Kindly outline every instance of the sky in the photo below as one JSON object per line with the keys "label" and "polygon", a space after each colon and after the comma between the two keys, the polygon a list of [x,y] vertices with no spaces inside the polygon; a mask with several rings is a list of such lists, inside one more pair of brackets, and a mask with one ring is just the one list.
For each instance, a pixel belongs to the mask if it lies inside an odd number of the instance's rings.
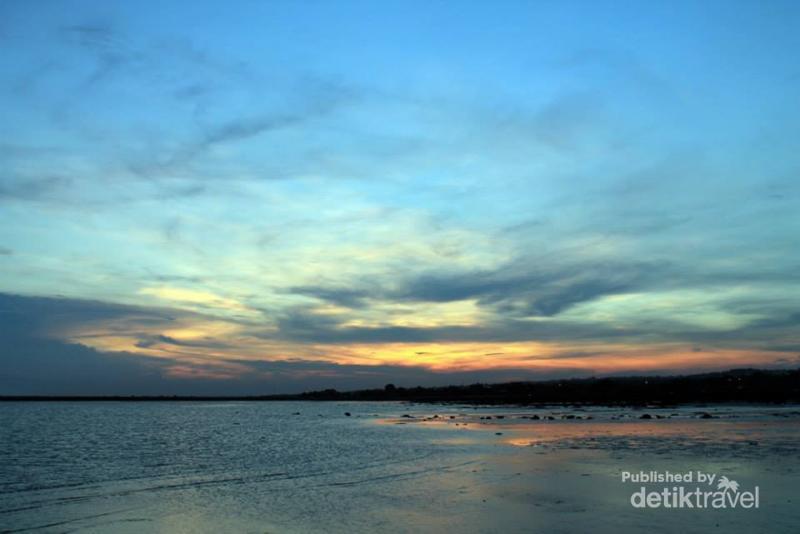
{"label": "sky", "polygon": [[742,367],[794,368],[800,365],[800,5],[794,1],[474,1],[286,2],[5,0],[0,9],[0,394],[256,394],[401,385],[406,386],[642,373],[685,373]]}

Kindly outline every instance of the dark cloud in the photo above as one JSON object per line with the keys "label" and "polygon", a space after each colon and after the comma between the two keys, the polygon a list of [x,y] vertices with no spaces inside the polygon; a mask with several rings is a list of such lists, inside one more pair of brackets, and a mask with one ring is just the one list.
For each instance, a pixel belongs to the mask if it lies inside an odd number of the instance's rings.
{"label": "dark cloud", "polygon": [[27,297],[15,295],[0,294],[0,394],[154,394],[169,391],[170,381],[164,378],[167,368],[177,363],[166,358],[155,359],[127,353],[106,354],[80,344],[64,342],[51,334],[65,326],[130,317],[138,321],[168,324],[171,319],[170,313],[92,301],[61,298]]}
{"label": "dark cloud", "polygon": [[216,145],[244,140],[255,137],[269,131],[276,130],[302,122],[307,116],[301,113],[295,114],[287,113],[282,114],[237,118],[210,128],[201,134],[199,138],[186,144],[174,152],[162,154],[160,159],[155,161],[149,160],[131,162],[130,168],[135,174],[155,177],[184,172],[184,167],[203,155]]}
{"label": "dark cloud", "polygon": [[125,353],[104,354],[82,345],[35,337],[22,332],[11,335],[6,329],[0,335],[0,394],[8,395],[21,394],[46,394],[50,395],[69,394],[153,394],[167,391],[167,382],[164,378],[164,372],[167,366],[175,363],[165,359],[147,358]]}
{"label": "dark cloud", "polygon": [[666,262],[599,262],[579,264],[549,265],[539,262],[536,258],[519,260],[495,270],[448,274],[433,274],[423,275],[406,282],[391,295],[401,300],[425,302],[449,302],[476,298],[479,305],[492,308],[504,315],[524,317],[541,316],[549,317],[557,315],[575,305],[605,296],[635,291],[659,281],[669,266]]}
{"label": "dark cloud", "polygon": [[210,338],[206,338],[187,340],[179,340],[169,336],[161,334],[157,335],[145,334],[138,334],[139,341],[135,345],[140,348],[150,348],[156,346],[170,345],[175,347],[198,348],[208,348],[234,351],[236,347],[226,343]]}
{"label": "dark cloud", "polygon": [[[542,372],[520,369],[507,369],[442,373],[416,366],[382,365],[344,365],[330,362],[299,359],[286,359],[278,361],[258,361],[234,359],[187,363],[180,358],[150,357],[123,352],[102,352],[82,345],[48,337],[46,333],[53,326],[133,316],[139,321],[145,318],[167,326],[172,317],[168,312],[98,302],[59,298],[45,298],[0,294],[0,395],[250,395],[295,392],[324,388],[352,389],[382,386],[389,382],[405,386],[459,384],[481,381],[502,381],[591,374],[591,369],[557,368]],[[139,346],[168,345],[185,348],[215,346],[215,340],[181,341],[165,335],[141,335]],[[181,369],[181,377],[171,374],[176,368]],[[323,326],[318,320],[317,329]]]}
{"label": "dark cloud", "polygon": [[326,301],[339,306],[350,308],[363,308],[366,304],[366,300],[372,295],[376,295],[376,293],[363,289],[353,289],[311,285],[307,286],[299,286],[290,288],[288,292],[292,294],[302,295],[311,297]]}
{"label": "dark cloud", "polygon": [[335,344],[368,343],[374,344],[391,343],[472,342],[555,341],[620,341],[637,339],[650,332],[639,328],[625,328],[597,322],[590,323],[560,320],[542,320],[534,321],[503,318],[480,325],[469,326],[407,327],[396,326],[374,327],[349,327],[342,324],[345,319],[314,312],[312,308],[299,308],[286,313],[277,320],[278,333],[253,331],[253,335],[268,339],[276,337],[294,342]]}
{"label": "dark cloud", "polygon": [[[111,319],[143,310],[137,307],[114,304],[91,300],[73,299],[61,297],[49,297],[27,296],[0,293],[0,313],[4,319],[0,323],[0,328],[14,329],[20,321],[27,325],[44,325],[59,322],[63,319],[70,318],[76,323],[101,319]],[[147,311],[161,319],[165,319],[170,316],[164,312],[155,312]]]}
{"label": "dark cloud", "polygon": [[181,316],[193,316],[187,312],[157,308],[149,308],[121,305],[89,300],[72,299],[60,297],[33,297],[5,294],[0,294],[0,337],[6,339],[23,333],[37,339],[55,339],[62,333],[74,327],[96,324],[119,323],[118,328],[168,326]]}
{"label": "dark cloud", "polygon": [[290,103],[283,106],[279,110],[256,112],[246,116],[233,117],[201,128],[199,133],[176,149],[164,150],[155,150],[156,154],[141,156],[130,163],[128,167],[134,174],[150,178],[160,178],[185,174],[186,169],[195,161],[201,158],[217,145],[240,142],[273,132],[294,127],[323,118],[345,105],[361,98],[360,92],[351,87],[346,86],[327,80],[307,77],[297,79],[294,87],[284,87],[283,90],[291,93]]}
{"label": "dark cloud", "polygon": [[133,63],[145,60],[140,52],[133,49],[123,35],[112,26],[108,24],[87,24],[62,27],[60,31],[67,41],[76,45],[92,54],[96,63],[94,69],[84,80],[79,91],[83,91],[90,87],[103,81],[111,76],[117,71]]}
{"label": "dark cloud", "polygon": [[753,320],[738,328],[704,329],[688,330],[685,325],[666,325],[662,327],[662,337],[719,347],[734,348],[752,348],[760,350],[780,352],[793,352],[794,348],[800,346],[800,338],[797,333],[800,329],[800,313],[782,310],[776,307],[771,310],[769,315],[757,320]]}
{"label": "dark cloud", "polygon": [[73,182],[69,177],[52,175],[33,178],[27,178],[9,177],[0,181],[0,200],[41,200],[47,198],[52,194],[60,190],[66,189]]}
{"label": "dark cloud", "polygon": [[[794,344],[772,345],[768,345],[763,349],[765,350],[777,352],[796,352],[800,355],[800,343],[792,343]],[[800,358],[800,356],[797,357]]]}
{"label": "dark cloud", "polygon": [[[674,289],[684,284],[689,288],[702,288],[710,292],[727,289],[730,280],[721,280],[712,273],[673,272],[674,266],[667,263],[640,263],[629,265],[601,264],[584,266],[588,274],[574,267],[562,270],[520,273],[518,268],[450,275],[424,275],[382,292],[378,290],[313,287],[296,288],[299,293],[355,309],[372,302],[417,303],[458,301],[471,298],[491,313],[479,324],[471,326],[406,327],[398,326],[353,327],[344,325],[351,318],[349,314],[335,315],[317,313],[313,307],[294,308],[277,319],[278,337],[295,342],[340,344],[363,343],[496,342],[512,341],[630,343],[647,345],[653,343],[684,343],[704,346],[705,351],[716,347],[763,350],[776,346],[789,347],[797,343],[797,331],[800,327],[800,317],[791,298],[755,294],[716,302],[718,312],[731,318],[742,317],[741,326],[733,328],[724,322],[717,327],[691,324],[676,310],[659,314],[650,314],[644,309],[641,316],[619,318],[610,313],[603,317],[561,316],[562,312],[578,304],[609,295]],[[274,333],[256,334],[262,337],[274,337]]]}
{"label": "dark cloud", "polygon": [[[262,376],[237,378],[237,369],[232,371],[226,362],[191,354],[192,347],[228,349],[233,348],[213,339],[182,341],[163,334],[157,335],[136,332],[137,326],[149,330],[161,327],[167,330],[177,318],[196,315],[187,312],[165,309],[140,307],[59,297],[34,297],[0,294],[0,394],[87,394],[110,395],[147,394],[232,394],[240,390],[255,394],[270,388]],[[147,348],[157,344],[170,346],[181,350],[171,352],[167,350],[158,358],[124,352],[102,352],[81,344],[68,342],[62,339],[63,332],[77,326],[89,326],[96,323],[112,334],[116,331],[139,339],[138,347]],[[175,369],[180,369],[183,376],[175,376]],[[194,357],[187,363],[186,354]]]}
{"label": "dark cloud", "polygon": [[192,284],[202,284],[206,282],[205,277],[168,274],[163,274],[155,273],[149,270],[147,270],[146,278],[158,282],[176,282]]}
{"label": "dark cloud", "polygon": [[636,291],[650,285],[662,283],[670,265],[666,262],[599,262],[579,264],[546,264],[534,258],[515,261],[494,270],[448,273],[434,273],[424,274],[401,282],[394,288],[367,288],[358,282],[352,287],[301,286],[290,288],[288,292],[309,296],[338,305],[353,308],[363,307],[368,298],[388,300],[398,302],[451,302],[473,299],[481,306],[491,308],[501,314],[514,317],[555,316],[575,305],[605,296]]}
{"label": "dark cloud", "polygon": [[[389,382],[406,386],[456,384],[591,375],[595,364],[612,353],[602,350],[575,350],[546,357],[554,362],[567,359],[584,361],[584,365],[557,366],[541,371],[526,369],[488,369],[465,372],[438,372],[414,365],[352,365],[313,360],[285,358],[278,361],[253,361],[235,357],[237,347],[212,338],[179,340],[167,335],[131,332],[130,325],[167,328],[182,312],[63,298],[28,297],[0,294],[0,394],[115,394],[119,395],[138,394],[261,394],[330,388],[349,389],[381,386]],[[683,341],[713,351],[715,347],[756,348],[777,352],[794,352],[799,317],[796,313],[764,320],[734,331],[686,331],[668,323],[626,329],[613,324],[572,322],[557,319],[531,320],[508,319],[475,327],[451,326],[428,328],[392,327],[347,327],[333,317],[314,313],[313,308],[299,308],[277,320],[278,332],[263,333],[260,337],[298,342],[331,344],[372,343],[379,352],[381,343],[545,341],[642,343]],[[109,322],[123,325],[124,334],[137,336],[139,348],[160,347],[165,357],[154,358],[123,352],[105,353],[79,344],[66,342],[53,335],[65,327]],[[230,356],[223,360],[191,353],[192,348],[213,348]],[[502,357],[503,353],[486,353],[483,362],[490,367],[492,357]],[[541,355],[531,354],[530,361],[543,359]],[[786,363],[796,363],[796,359],[786,356]]]}
{"label": "dark cloud", "polygon": [[[56,78],[65,87],[57,96],[47,92],[28,91],[17,96],[44,110],[56,124],[90,145],[88,150],[108,161],[92,171],[99,175],[134,180],[144,178],[157,190],[153,195],[160,199],[184,198],[206,193],[205,186],[200,182],[220,175],[196,164],[218,145],[242,142],[266,134],[321,119],[360,96],[360,91],[336,80],[301,73],[255,72],[240,60],[197,47],[192,40],[179,36],[142,35],[127,28],[124,20],[99,18],[59,27],[50,32],[48,45],[57,47],[60,55],[34,73],[46,86]],[[10,176],[0,193],[2,197],[29,200],[47,199],[58,194],[68,180],[84,180],[76,171],[72,177]],[[142,98],[141,102],[127,101],[121,112],[112,120],[96,121],[96,98],[115,97],[121,86]],[[170,122],[177,122],[174,128],[152,123],[153,116],[162,117],[166,113],[171,114]],[[293,172],[259,172],[263,176],[289,177]],[[123,138],[133,130],[136,142],[125,142]],[[185,178],[191,183],[174,185],[175,178]],[[24,82],[30,88],[38,84],[34,79]],[[129,199],[114,198],[108,201],[115,203]],[[6,152],[0,145],[0,157]],[[162,108],[169,111],[153,113]]]}

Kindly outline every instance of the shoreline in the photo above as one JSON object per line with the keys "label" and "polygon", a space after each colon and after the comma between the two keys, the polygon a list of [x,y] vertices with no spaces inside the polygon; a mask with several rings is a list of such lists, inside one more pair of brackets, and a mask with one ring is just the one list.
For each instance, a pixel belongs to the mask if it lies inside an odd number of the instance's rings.
{"label": "shoreline", "polygon": [[683,405],[740,403],[745,404],[787,404],[800,403],[800,369],[732,369],[727,371],[687,375],[662,376],[654,375],[598,377],[535,381],[406,388],[388,384],[382,388],[345,391],[330,389],[292,394],[235,395],[0,395],[0,402],[81,401],[91,402],[100,401],[132,402],[177,401],[185,402],[210,401],[264,402],[269,401],[363,401],[375,402],[391,401],[450,404],[535,406],[550,405],[599,406],[679,406]]}

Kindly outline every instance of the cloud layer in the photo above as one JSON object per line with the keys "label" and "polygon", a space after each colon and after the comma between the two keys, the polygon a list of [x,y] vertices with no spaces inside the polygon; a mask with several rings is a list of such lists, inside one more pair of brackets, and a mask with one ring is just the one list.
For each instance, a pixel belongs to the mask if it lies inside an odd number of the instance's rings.
{"label": "cloud layer", "polygon": [[792,3],[780,4],[784,14],[753,4],[631,7],[625,18],[612,3],[540,5],[464,6],[456,15],[445,6],[330,4],[302,14],[289,4],[237,5],[220,14],[213,2],[197,2],[190,14],[149,2],[138,6],[63,3],[33,10],[18,2],[2,7],[0,85],[0,227],[0,354],[4,380],[0,392],[227,392],[403,382],[407,384],[636,371],[669,372],[743,365],[792,365],[798,354],[800,191],[797,32],[800,10]]}

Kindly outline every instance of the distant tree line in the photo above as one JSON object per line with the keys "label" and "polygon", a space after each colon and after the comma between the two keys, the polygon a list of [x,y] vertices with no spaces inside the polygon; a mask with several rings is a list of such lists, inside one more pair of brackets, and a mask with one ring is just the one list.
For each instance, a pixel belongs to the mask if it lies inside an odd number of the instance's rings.
{"label": "distant tree line", "polygon": [[228,396],[0,396],[0,401],[200,401],[215,400],[258,401],[302,400],[323,401],[396,401],[454,403],[533,405],[542,404],[637,405],[653,404],[668,405],[703,403],[800,403],[800,369],[779,370],[737,369],[728,371],[680,376],[635,376],[569,379],[488,384],[455,385],[440,387],[416,387],[408,388],[387,384],[384,388],[347,391],[328,389],[290,395]]}
{"label": "distant tree line", "polygon": [[790,403],[800,401],[800,370],[770,370],[741,369],[729,371],[681,376],[636,376],[571,379],[493,384],[476,384],[461,386],[402,388],[389,383],[384,388],[342,392],[331,389],[304,393],[296,397],[305,400],[393,400],[421,402],[448,402],[494,404],[516,404],[523,405],[557,403],[614,405],[619,404],[670,404],[736,402]]}

